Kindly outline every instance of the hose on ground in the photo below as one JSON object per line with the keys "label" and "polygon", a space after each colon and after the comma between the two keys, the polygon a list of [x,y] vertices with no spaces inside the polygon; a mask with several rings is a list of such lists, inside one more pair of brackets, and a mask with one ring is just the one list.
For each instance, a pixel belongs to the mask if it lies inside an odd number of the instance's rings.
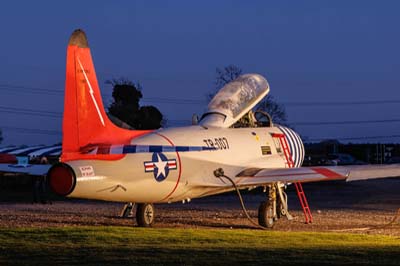
{"label": "hose on ground", "polygon": [[222,177],[230,181],[230,182],[236,191],[237,194],[240,201],[241,206],[244,213],[249,221],[256,227],[263,230],[267,230],[270,228],[265,227],[260,225],[252,219],[248,213],[247,209],[245,207],[244,202],[239,189],[233,180],[229,177],[225,175],[223,169],[221,168],[219,168],[214,171],[214,175],[218,178],[220,178]]}

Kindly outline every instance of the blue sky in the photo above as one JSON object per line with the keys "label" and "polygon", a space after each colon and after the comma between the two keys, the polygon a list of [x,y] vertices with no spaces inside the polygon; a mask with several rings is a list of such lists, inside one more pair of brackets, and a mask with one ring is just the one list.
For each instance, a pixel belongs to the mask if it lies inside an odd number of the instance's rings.
{"label": "blue sky", "polygon": [[[207,106],[206,94],[214,90],[215,68],[231,64],[239,66],[247,73],[260,73],[269,81],[272,94],[278,102],[285,104],[289,120],[300,134],[310,139],[337,138],[351,138],[400,135],[399,109],[400,105],[400,30],[399,1],[224,1],[3,1],[0,5],[0,32],[2,41],[0,47],[0,128],[3,128],[4,144],[49,144],[61,141],[61,115],[63,108],[63,95],[66,45],[73,29],[83,28],[88,36],[105,104],[110,104],[111,87],[103,82],[108,79],[123,77],[139,82],[143,85],[144,104],[156,105],[169,120],[190,120],[192,113],[201,114]],[[400,142],[399,138],[368,139],[363,141]],[[339,121],[358,121],[357,123],[322,125],[318,122],[335,122]],[[369,101],[381,101],[379,104],[365,104]],[[196,100],[191,104],[185,103],[184,99]],[[360,121],[379,121],[375,123],[360,123]],[[175,99],[167,104],[164,99]],[[302,125],[315,122],[319,125]],[[349,102],[356,102],[362,104],[345,104]],[[392,120],[383,124],[382,120]]]}

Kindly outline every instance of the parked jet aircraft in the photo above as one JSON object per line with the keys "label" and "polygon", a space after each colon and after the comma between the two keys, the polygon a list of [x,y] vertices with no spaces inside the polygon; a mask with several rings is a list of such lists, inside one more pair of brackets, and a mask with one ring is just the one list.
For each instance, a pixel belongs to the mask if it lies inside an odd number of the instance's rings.
{"label": "parked jet aircraft", "polygon": [[[151,226],[154,221],[154,203],[188,201],[192,199],[234,190],[234,185],[239,188],[266,187],[266,200],[259,207],[259,224],[266,227],[272,227],[276,218],[282,214],[288,217],[286,197],[283,188],[290,183],[309,182],[340,179],[353,180],[394,176],[400,176],[400,165],[381,166],[311,167],[301,167],[304,156],[304,148],[300,136],[289,128],[273,124],[267,114],[260,112],[252,113],[252,109],[270,90],[269,84],[260,74],[244,74],[222,88],[209,103],[208,110],[200,119],[198,125],[176,128],[169,128],[152,131],[126,130],[115,126],[106,116],[86,35],[82,30],[76,30],[70,38],[67,50],[66,77],[61,162],[51,167],[47,175],[51,189],[57,194],[71,197],[137,203],[136,218],[139,226]],[[231,178],[233,186],[227,177]]]}

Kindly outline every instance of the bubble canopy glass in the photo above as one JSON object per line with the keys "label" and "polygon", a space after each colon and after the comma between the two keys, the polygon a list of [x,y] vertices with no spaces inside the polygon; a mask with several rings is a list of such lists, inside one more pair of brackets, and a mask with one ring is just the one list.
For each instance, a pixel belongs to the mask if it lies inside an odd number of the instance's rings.
{"label": "bubble canopy glass", "polygon": [[225,85],[213,98],[209,104],[207,112],[202,117],[200,124],[207,127],[222,127],[227,128],[233,124],[249,111],[262,99],[269,93],[269,85],[266,79],[260,75],[256,74],[246,74],[240,76],[233,81]]}

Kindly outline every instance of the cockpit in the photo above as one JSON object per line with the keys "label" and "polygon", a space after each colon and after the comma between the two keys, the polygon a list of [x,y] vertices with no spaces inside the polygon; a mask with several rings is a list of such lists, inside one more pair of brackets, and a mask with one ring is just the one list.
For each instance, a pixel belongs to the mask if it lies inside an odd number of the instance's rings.
{"label": "cockpit", "polygon": [[222,128],[237,127],[261,127],[272,126],[272,121],[270,115],[263,111],[257,111],[253,112],[252,109],[268,94],[270,89],[267,80],[259,74],[246,74],[240,76],[233,81],[225,85],[213,98],[210,102],[206,111],[200,119],[199,124],[205,127],[218,127]]}

